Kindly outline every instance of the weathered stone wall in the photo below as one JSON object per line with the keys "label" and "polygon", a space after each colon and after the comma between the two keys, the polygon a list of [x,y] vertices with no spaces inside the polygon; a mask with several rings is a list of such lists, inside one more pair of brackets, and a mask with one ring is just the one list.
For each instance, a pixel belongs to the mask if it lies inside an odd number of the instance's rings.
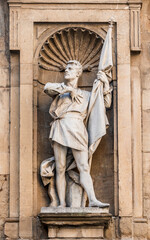
{"label": "weathered stone wall", "polygon": [[[142,150],[143,174],[142,178],[143,188],[143,213],[142,218],[136,218],[135,220],[136,213],[133,212],[133,216],[127,217],[121,217],[120,224],[117,225],[117,220],[114,219],[110,225],[110,227],[106,234],[108,239],[117,239],[116,234],[120,235],[121,239],[132,239],[132,238],[141,240],[144,239],[150,239],[150,0],[143,0],[143,3],[141,11],[141,36],[142,48],[141,53],[131,53],[131,72],[132,90],[136,91],[136,87],[141,87],[141,104],[142,109],[141,114],[141,126]],[[10,94],[9,73],[10,67],[9,63],[8,24],[8,8],[6,0],[0,0],[0,240],[5,239],[4,230],[4,225],[6,218],[10,216],[8,212],[9,208],[9,136],[10,130],[9,125],[10,103]],[[136,198],[133,198],[133,205],[135,204]],[[136,107],[136,101],[133,106]],[[42,230],[39,227],[37,231]],[[10,230],[14,232],[14,229]],[[131,100],[135,101],[135,99]]]}
{"label": "weathered stone wall", "polygon": [[[135,161],[132,162],[133,166],[133,211],[132,216],[127,218],[123,216],[120,220],[120,235],[123,239],[125,238],[130,239],[134,236],[134,239],[150,239],[150,186],[150,124],[150,0],[143,0],[141,12],[141,52],[131,52],[131,68],[132,102],[131,101],[132,109],[132,118],[141,118],[141,126],[139,120],[137,127],[132,126],[132,158],[134,159],[134,154],[135,149],[139,150],[140,146],[136,143],[139,143],[138,139],[135,139],[136,136],[141,137],[141,147],[142,167],[143,165],[142,174],[142,180],[141,178],[142,186],[142,218],[138,217],[138,213],[134,212],[135,207],[137,199],[136,200],[136,195],[138,196],[140,189],[136,189],[137,192],[135,192],[135,180],[139,177],[138,172],[134,172],[134,165],[136,161],[138,165],[139,160],[138,156],[135,157]],[[141,136],[137,133],[138,131],[138,127],[141,128]],[[139,108],[141,109],[141,113],[137,114]],[[138,94],[141,88],[141,96]]]}
{"label": "weathered stone wall", "polygon": [[9,209],[8,203],[9,199],[8,195],[9,179],[9,59],[8,38],[8,10],[7,1],[5,0],[1,0],[0,3],[0,239],[4,239],[4,233],[3,229],[5,220],[8,216],[8,207]]}
{"label": "weathered stone wall", "polygon": [[143,213],[144,217],[147,217],[148,221],[148,239],[150,239],[150,1],[148,0],[144,0],[141,15],[141,29],[142,47],[142,51],[141,53],[139,63],[138,61],[139,66],[141,79],[142,95],[142,140],[143,162]]}

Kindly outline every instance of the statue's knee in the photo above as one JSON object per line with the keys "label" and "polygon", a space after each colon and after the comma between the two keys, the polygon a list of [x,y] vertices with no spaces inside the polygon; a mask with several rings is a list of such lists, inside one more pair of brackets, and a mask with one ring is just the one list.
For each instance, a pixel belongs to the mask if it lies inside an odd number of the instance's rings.
{"label": "statue's knee", "polygon": [[89,171],[89,165],[87,164],[83,164],[80,166],[81,172],[88,173]]}
{"label": "statue's knee", "polygon": [[84,171],[89,173],[89,166],[88,165],[84,167]]}
{"label": "statue's knee", "polygon": [[60,174],[58,175],[62,174],[60,175],[65,174],[65,169],[66,171],[65,167],[59,166],[60,167],[56,167],[56,174]]}

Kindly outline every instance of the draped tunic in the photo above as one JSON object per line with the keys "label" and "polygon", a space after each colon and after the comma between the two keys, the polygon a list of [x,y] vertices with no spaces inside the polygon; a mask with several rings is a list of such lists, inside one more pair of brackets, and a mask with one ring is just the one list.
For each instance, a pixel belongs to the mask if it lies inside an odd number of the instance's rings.
{"label": "draped tunic", "polygon": [[[63,93],[62,95],[63,90],[67,87],[64,83],[50,83],[46,84],[44,89],[45,93],[54,98],[50,107],[49,112],[53,119],[53,121],[51,124],[51,128],[49,137],[52,142],[54,141],[64,146],[74,149],[84,151],[88,151],[89,164],[91,164],[90,160],[98,145],[101,139],[106,133],[106,127],[109,125],[105,111],[105,107],[110,107],[111,101],[111,94],[112,89],[110,89],[104,94],[102,82],[98,80],[94,80],[93,87],[91,92],[79,89],[80,88],[75,89],[76,93],[81,97],[79,104],[77,101],[73,101],[71,97],[69,92]],[[46,185],[50,182],[50,178],[54,175],[53,171],[55,167],[55,158],[51,157],[43,161],[40,168],[41,175],[44,185]],[[70,171],[76,167],[75,162],[70,162],[67,169],[69,175]]]}
{"label": "draped tunic", "polygon": [[74,90],[80,99],[80,103],[72,99],[69,91],[67,91],[68,86],[63,83],[47,83],[44,88],[46,93],[53,98],[49,111],[50,114],[54,120],[51,124],[51,128],[49,137],[52,142],[54,141],[64,146],[78,150],[89,151],[91,146],[91,155],[95,150],[99,140],[106,132],[106,127],[108,123],[107,117],[105,111],[105,106],[108,108],[111,102],[111,98],[109,92],[103,96],[103,85],[101,81],[95,80],[93,84],[93,87],[91,92],[86,91],[79,88],[75,88]]}
{"label": "draped tunic", "polygon": [[88,136],[87,129],[86,129],[84,121],[87,115],[90,97],[90,92],[82,90],[78,88],[77,90],[76,88],[76,92],[80,97],[80,103],[75,102],[77,101],[72,101],[70,94],[68,92],[61,95],[57,95],[54,99],[50,107],[49,111],[50,115],[54,118],[54,120],[51,125],[51,128],[49,138],[53,141],[57,142],[62,145],[71,148],[78,150],[88,151]]}

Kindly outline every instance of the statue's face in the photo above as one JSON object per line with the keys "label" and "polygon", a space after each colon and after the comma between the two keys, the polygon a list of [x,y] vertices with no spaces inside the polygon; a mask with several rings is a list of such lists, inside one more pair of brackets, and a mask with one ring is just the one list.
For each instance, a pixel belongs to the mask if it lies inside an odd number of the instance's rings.
{"label": "statue's face", "polygon": [[74,64],[68,64],[66,67],[65,72],[65,76],[64,74],[65,79],[69,81],[70,79],[70,81],[75,79],[76,77],[77,79],[79,72],[78,74],[78,70]]}

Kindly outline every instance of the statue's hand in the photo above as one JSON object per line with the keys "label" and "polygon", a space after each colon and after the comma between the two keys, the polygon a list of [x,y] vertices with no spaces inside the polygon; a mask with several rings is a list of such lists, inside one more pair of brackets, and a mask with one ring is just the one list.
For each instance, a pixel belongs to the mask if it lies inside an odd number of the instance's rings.
{"label": "statue's hand", "polygon": [[79,105],[80,104],[83,97],[81,94],[80,95],[76,89],[73,89],[70,93],[70,95],[72,99],[72,101],[76,101]]}
{"label": "statue's hand", "polygon": [[63,94],[67,92],[70,93],[70,94],[72,101],[76,101],[78,104],[81,103],[81,99],[84,97],[80,94],[79,94],[78,90],[73,88],[74,87],[66,86],[65,86],[61,94]]}
{"label": "statue's hand", "polygon": [[101,82],[105,84],[109,84],[106,74],[102,71],[98,71],[97,75],[97,79],[101,81]]}

